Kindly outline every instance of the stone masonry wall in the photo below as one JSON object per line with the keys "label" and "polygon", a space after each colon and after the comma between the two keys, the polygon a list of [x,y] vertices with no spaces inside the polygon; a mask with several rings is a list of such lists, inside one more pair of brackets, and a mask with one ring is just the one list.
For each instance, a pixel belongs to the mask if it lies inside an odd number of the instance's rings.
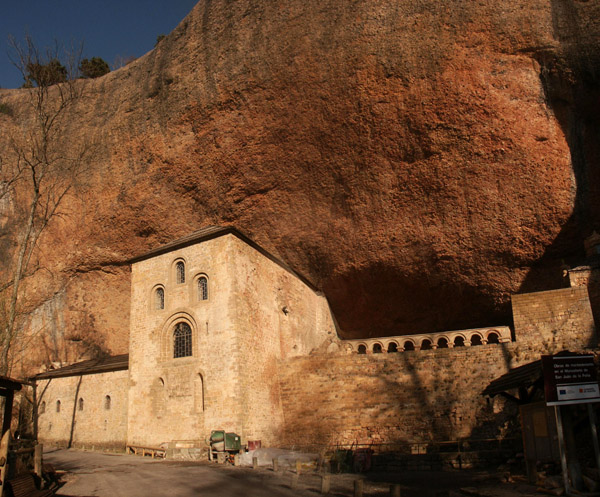
{"label": "stone masonry wall", "polygon": [[[228,235],[157,256],[132,265],[130,348],[130,363],[131,384],[129,400],[129,420],[128,443],[135,445],[154,446],[175,440],[203,440],[212,429],[237,430],[241,424],[241,411],[235,395],[239,390],[239,379],[236,365],[240,363],[239,349],[232,317],[236,300],[233,292],[232,279],[235,269]],[[173,358],[173,330],[178,321],[187,323],[192,328],[192,357]],[[208,279],[208,300],[198,300],[196,277],[204,274]],[[159,284],[165,291],[165,309],[154,309],[153,293]],[[185,283],[176,283],[174,263],[181,259],[185,264]]]}
{"label": "stone masonry wall", "polygon": [[486,399],[480,394],[490,382],[514,367],[539,359],[540,355],[566,349],[581,351],[596,347],[597,340],[589,302],[585,289],[562,289],[552,291],[512,296],[516,341],[472,347],[375,354],[318,354],[290,359],[281,363],[279,367],[284,418],[283,445],[337,444],[392,442],[406,443],[450,440],[460,438],[488,438],[503,435],[509,418],[515,414],[501,399]]}
{"label": "stone masonry wall", "polygon": [[284,445],[352,443],[415,442],[452,440],[465,437],[486,438],[502,434],[507,417],[495,412],[493,403],[488,403],[481,393],[490,381],[508,371],[515,343],[388,354],[353,355],[339,354],[294,358],[282,365],[280,372],[282,387],[282,402],[285,421]]}
{"label": "stone masonry wall", "polygon": [[[154,446],[175,440],[203,440],[213,428],[238,432],[244,441],[260,438],[266,446],[391,442],[406,443],[472,438],[480,439],[506,435],[515,409],[503,399],[486,399],[480,394],[488,384],[509,369],[539,359],[540,355],[566,349],[576,352],[597,348],[597,339],[586,287],[572,288],[512,296],[516,341],[476,346],[359,354],[338,338],[325,299],[287,271],[230,234],[133,264],[132,273],[132,302],[129,371],[56,379],[39,386],[47,409],[40,416],[40,439],[47,443],[72,445],[123,446],[124,440],[133,445]],[[173,328],[181,320],[192,327],[192,356],[173,358]],[[195,287],[199,274],[209,278],[209,300],[198,300]],[[186,261],[186,283],[177,284],[174,275],[174,261]],[[154,309],[153,294],[158,284],[165,290],[165,309]],[[103,410],[104,396],[111,395],[111,410]],[[61,412],[56,412],[56,400],[61,400]],[[82,411],[75,402],[84,399]]]}
{"label": "stone masonry wall", "polygon": [[[314,349],[324,349],[339,342],[326,300],[294,275],[235,236],[225,235],[135,263],[132,268],[132,289],[130,351],[131,386],[129,406],[130,412],[128,440],[130,444],[152,446],[175,440],[204,440],[215,428],[238,432],[243,441],[261,438],[267,445],[278,442],[283,421],[277,372],[278,362],[282,357],[307,354]],[[192,330],[192,356],[177,358],[173,357],[173,331],[178,322],[186,322]],[[197,279],[200,275],[208,277],[208,300],[198,300]],[[185,283],[176,283],[174,265],[179,259],[185,263]],[[155,309],[154,293],[158,287],[164,289],[164,309]]]}
{"label": "stone masonry wall", "polygon": [[[63,446],[94,446],[98,448],[124,449],[127,437],[127,423],[129,374],[127,370],[106,373],[41,380],[38,384],[38,394],[40,402],[40,412],[38,420],[39,440],[44,444]],[[107,404],[106,396],[110,396],[110,405]],[[57,412],[57,402],[60,402],[60,410]]]}
{"label": "stone masonry wall", "polygon": [[518,294],[512,296],[513,317],[516,339],[521,351],[526,354],[528,350],[536,360],[541,350],[553,353],[566,349],[577,350],[589,347],[597,347],[598,341],[595,332],[594,320],[588,295],[587,287],[576,287],[526,294]]}
{"label": "stone masonry wall", "polygon": [[594,318],[596,323],[600,323],[600,265],[596,264],[592,266],[583,266],[569,270],[569,279],[571,287],[583,287],[587,289]]}
{"label": "stone masonry wall", "polygon": [[300,355],[306,355],[315,350],[326,350],[330,345],[339,343],[326,300],[295,276],[239,239],[231,237],[232,250],[235,255],[235,314],[234,321],[242,361],[233,366],[238,370],[239,383],[236,401],[240,403],[243,413],[242,424],[239,428],[243,441],[259,439],[266,445],[275,445],[280,439],[283,422],[277,373],[278,363],[282,358]]}

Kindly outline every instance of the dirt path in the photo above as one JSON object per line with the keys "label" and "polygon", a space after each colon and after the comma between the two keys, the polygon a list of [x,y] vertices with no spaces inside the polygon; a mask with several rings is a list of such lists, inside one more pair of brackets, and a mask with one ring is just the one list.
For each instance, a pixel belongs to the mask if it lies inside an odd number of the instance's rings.
{"label": "dirt path", "polygon": [[[56,450],[44,454],[44,461],[53,464],[56,469],[68,471],[63,479],[66,483],[58,492],[59,496],[138,497],[158,496],[181,497],[201,496],[238,497],[287,497],[298,496],[315,497],[320,492],[321,478],[318,474],[304,474],[300,476],[298,488],[291,488],[293,474],[288,471],[275,473],[270,469],[237,468],[205,462],[184,462],[157,460],[130,455],[105,454],[72,450]],[[364,497],[389,496],[389,484],[398,482],[403,484],[402,497],[455,497],[469,495],[492,497],[511,497],[532,495],[532,486],[501,484],[498,478],[486,472],[474,471],[455,472],[420,472],[385,474],[368,474],[364,483]],[[358,475],[331,475],[331,496],[352,496],[354,481]]]}

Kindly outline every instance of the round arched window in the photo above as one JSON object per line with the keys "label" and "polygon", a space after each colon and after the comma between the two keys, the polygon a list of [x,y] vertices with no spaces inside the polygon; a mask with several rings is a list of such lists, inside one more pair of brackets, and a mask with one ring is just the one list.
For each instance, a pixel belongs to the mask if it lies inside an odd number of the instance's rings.
{"label": "round arched window", "polygon": [[184,322],[179,322],[175,327],[173,336],[174,342],[174,358],[187,357],[192,355],[192,334],[190,326]]}
{"label": "round arched window", "polygon": [[164,289],[162,287],[158,287],[155,291],[155,298],[154,307],[156,310],[160,310],[164,309],[165,299]]}
{"label": "round arched window", "polygon": [[198,278],[198,300],[205,301],[203,300],[208,300],[208,281],[206,277],[202,276]]}

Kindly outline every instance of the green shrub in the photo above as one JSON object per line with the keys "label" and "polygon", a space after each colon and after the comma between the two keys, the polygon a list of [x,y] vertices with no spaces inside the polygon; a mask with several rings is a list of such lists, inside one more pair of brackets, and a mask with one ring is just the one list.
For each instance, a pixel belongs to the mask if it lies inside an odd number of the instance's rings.
{"label": "green shrub", "polygon": [[57,58],[50,60],[47,64],[43,64],[35,62],[30,62],[26,64],[27,73],[25,79],[24,88],[32,88],[35,84],[39,87],[46,87],[67,81],[67,69]]}
{"label": "green shrub", "polygon": [[94,57],[91,59],[83,59],[79,67],[82,77],[87,78],[95,78],[100,77],[110,72],[109,66],[102,58],[98,57]]}
{"label": "green shrub", "polygon": [[0,102],[0,114],[4,114],[10,116],[14,115],[13,114],[13,111],[11,107],[7,104],[6,103]]}

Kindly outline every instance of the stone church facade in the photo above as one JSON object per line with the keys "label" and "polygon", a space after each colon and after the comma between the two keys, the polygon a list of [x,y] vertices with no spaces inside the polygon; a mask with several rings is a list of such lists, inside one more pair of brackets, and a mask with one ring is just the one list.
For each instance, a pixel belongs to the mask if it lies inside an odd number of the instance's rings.
{"label": "stone church facade", "polygon": [[570,277],[572,287],[512,296],[514,327],[502,326],[433,334],[351,340],[340,339],[326,299],[310,282],[234,228],[211,227],[131,260],[131,311],[129,355],[91,360],[39,374],[37,378],[40,403],[39,439],[47,444],[123,448],[127,445],[153,447],[178,441],[201,444],[212,429],[223,429],[241,434],[243,442],[260,439],[264,445],[314,448],[314,444],[407,443],[464,438],[502,437],[511,410],[480,395],[490,381],[512,368],[561,350],[596,352],[598,344],[586,279]]}
{"label": "stone church facade", "polygon": [[[39,424],[40,440],[62,444],[71,437],[70,424],[76,423],[71,443],[123,444],[151,446],[174,440],[202,441],[214,428],[240,433],[244,439],[260,439],[267,443],[277,443],[283,421],[277,363],[290,357],[306,355],[339,342],[327,301],[310,283],[295,273],[281,261],[232,228],[208,228],[133,260],[131,266],[131,303],[128,371],[115,371],[98,374],[91,364],[88,373],[81,376],[81,385],[75,400],[77,376],[61,376],[61,369],[38,376],[46,403]],[[107,410],[98,399],[102,399],[101,391],[113,400],[112,411]],[[105,415],[119,409],[119,424]],[[95,431],[105,425],[107,436],[101,439]],[[121,419],[128,419],[124,430]]]}

